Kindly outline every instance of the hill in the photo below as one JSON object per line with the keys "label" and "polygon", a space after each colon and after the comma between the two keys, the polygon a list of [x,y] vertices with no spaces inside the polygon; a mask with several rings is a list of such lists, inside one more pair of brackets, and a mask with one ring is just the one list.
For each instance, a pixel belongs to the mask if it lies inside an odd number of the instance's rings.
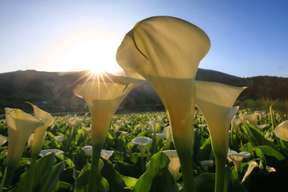
{"label": "hill", "polygon": [[[38,105],[51,112],[76,112],[83,111],[84,107],[83,101],[73,95],[73,88],[81,77],[84,72],[69,72],[65,73],[49,72],[43,72],[31,70],[19,71],[0,74],[0,113],[3,113],[4,107],[14,107],[27,108],[28,106],[24,101],[30,101]],[[254,99],[264,98],[271,99],[277,99],[281,100],[288,99],[288,78],[263,76],[243,78],[216,71],[204,69],[199,69],[197,75],[197,80],[213,81],[238,86],[248,86],[247,90],[241,95],[240,99],[244,100],[249,98]],[[159,110],[163,109],[162,105],[158,97],[147,82],[144,82],[132,91],[123,102],[120,107],[120,111],[140,111]]]}

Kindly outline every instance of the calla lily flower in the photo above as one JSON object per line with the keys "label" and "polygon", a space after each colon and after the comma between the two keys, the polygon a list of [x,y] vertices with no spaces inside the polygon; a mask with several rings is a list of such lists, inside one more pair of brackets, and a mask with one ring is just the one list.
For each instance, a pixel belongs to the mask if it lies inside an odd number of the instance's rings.
{"label": "calla lily flower", "polygon": [[99,174],[98,164],[102,146],[105,140],[106,135],[111,122],[112,117],[115,112],[123,99],[129,92],[139,81],[135,79],[127,77],[123,77],[111,78],[113,76],[106,74],[97,76],[77,85],[74,90],[74,94],[79,97],[83,98],[86,102],[88,106],[89,110],[91,114],[92,125],[91,130],[91,138],[93,147],[92,156],[92,165],[90,174],[89,191],[95,191],[100,179]]}
{"label": "calla lily flower", "polygon": [[38,128],[43,126],[43,122],[38,119],[35,117],[19,109],[7,108],[5,108],[5,113],[6,121],[8,128],[8,151],[7,162],[9,167],[15,167],[21,156],[24,150],[26,144],[31,134]]}
{"label": "calla lily flower", "polygon": [[173,139],[173,135],[172,130],[170,125],[166,126],[163,130],[164,135],[165,133],[165,138],[171,142],[175,143],[174,142]]}
{"label": "calla lily flower", "polygon": [[230,86],[219,83],[208,82],[200,81],[195,82],[196,88],[196,102],[198,106],[202,112],[208,124],[208,127],[211,139],[212,147],[214,152],[216,163],[216,181],[215,190],[217,192],[222,192],[224,188],[224,176],[223,176],[225,165],[225,160],[227,155],[228,149],[228,142],[229,134],[228,136],[231,121],[233,117],[238,111],[238,107],[232,107],[235,101],[240,94],[246,87],[238,87]]}
{"label": "calla lily flower", "polygon": [[46,135],[46,131],[48,127],[52,126],[53,122],[54,124],[54,119],[51,114],[41,109],[35,105],[34,105],[31,103],[29,103],[32,107],[33,108],[34,116],[42,122],[43,124],[42,126],[36,129],[30,137],[28,142],[30,147],[31,147],[32,155],[37,155],[40,151],[42,147]]}
{"label": "calla lily flower", "polygon": [[136,145],[146,146],[147,145],[152,143],[152,139],[150,137],[142,136],[138,136],[136,137],[133,139],[132,139],[131,143],[135,144]]}
{"label": "calla lily flower", "polygon": [[257,111],[255,111],[255,112],[247,114],[248,113],[240,114],[239,116],[243,123],[244,122],[248,122],[252,124],[256,125],[258,121],[261,117],[261,113]]}
{"label": "calla lily flower", "polygon": [[245,159],[247,159],[251,157],[251,154],[249,152],[243,151],[238,153],[237,151],[232,150],[228,150],[227,158],[230,162],[234,162],[233,163],[238,169],[240,166],[241,162]]}
{"label": "calla lily flower", "polygon": [[243,121],[239,118],[235,116],[234,117],[231,122],[231,130],[237,130],[240,126],[242,122]]}
{"label": "calla lily flower", "polygon": [[117,52],[117,61],[128,74],[135,74],[146,79],[152,86],[160,97],[168,112],[173,134],[175,145],[183,167],[184,183],[186,191],[193,191],[193,182],[191,181],[193,177],[192,160],[194,140],[193,124],[195,100],[195,87],[193,81],[195,77],[200,60],[207,54],[210,46],[210,42],[208,36],[198,27],[184,20],[173,17],[163,16],[153,17],[138,22],[131,31],[127,33]]}
{"label": "calla lily flower", "polygon": [[6,137],[2,135],[0,135],[0,146],[4,145],[7,141],[7,137]]}
{"label": "calla lily flower", "polygon": [[270,126],[268,125],[270,124],[263,124],[259,125],[257,125],[255,126],[259,129],[264,129]]}
{"label": "calla lily flower", "polygon": [[230,127],[231,120],[238,111],[238,107],[233,107],[234,102],[240,94],[246,87],[239,87],[229,86],[224,84],[211,82],[197,81],[196,84],[196,96],[197,100],[196,102],[203,114],[207,122],[212,142],[214,152],[216,156],[219,155],[225,158],[228,150],[228,131]]}
{"label": "calla lily flower", "polygon": [[64,135],[57,135],[59,136],[55,136],[54,138],[56,141],[61,143],[62,142],[63,142],[65,138]]}
{"label": "calla lily flower", "polygon": [[[114,151],[112,150],[108,150],[102,149],[101,152],[100,156],[104,159],[107,160],[109,160],[112,155],[113,155]],[[90,156],[91,158],[92,154],[92,147],[91,145],[87,145],[87,146],[82,147],[82,149],[84,152],[86,156]]]}
{"label": "calla lily flower", "polygon": [[259,167],[258,163],[257,162],[253,160],[254,161],[250,161],[247,169],[241,181],[241,183],[244,183],[245,181],[248,177],[253,171],[255,168]]}
{"label": "calla lily flower", "polygon": [[161,151],[169,158],[170,161],[168,167],[169,170],[171,174],[174,178],[177,181],[180,177],[181,176],[180,171],[181,163],[180,165],[180,160],[179,158],[176,150],[163,150],[165,151]]}
{"label": "calla lily flower", "polygon": [[153,140],[149,137],[143,136],[139,136],[135,137],[134,139],[132,139],[131,143],[138,146],[138,148],[143,155],[149,148],[148,147],[148,145],[152,144]]}
{"label": "calla lily flower", "polygon": [[110,124],[112,116],[116,111],[119,105],[123,99],[129,92],[133,88],[136,81],[132,81],[128,82],[128,79],[124,82],[113,82],[103,75],[102,79],[87,81],[83,83],[78,85],[74,90],[74,94],[79,97],[83,98],[86,102],[91,113],[92,123],[91,134],[93,145],[100,144],[104,142],[106,135],[107,130]]}
{"label": "calla lily flower", "polygon": [[288,141],[288,120],[286,120],[284,121],[277,126],[274,131],[275,135],[280,139],[285,140],[283,141]]}
{"label": "calla lily flower", "polygon": [[52,153],[56,155],[57,154],[61,154],[65,153],[61,150],[57,149],[44,149],[46,150],[42,150],[39,152],[39,156],[42,157],[46,156]]}

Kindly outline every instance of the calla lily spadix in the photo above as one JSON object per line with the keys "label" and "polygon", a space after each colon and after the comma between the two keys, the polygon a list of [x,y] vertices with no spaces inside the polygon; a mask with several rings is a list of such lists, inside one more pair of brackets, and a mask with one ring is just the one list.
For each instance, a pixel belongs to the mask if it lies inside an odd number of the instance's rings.
{"label": "calla lily spadix", "polygon": [[7,163],[9,167],[16,167],[19,160],[25,148],[25,146],[30,136],[34,131],[36,129],[42,126],[43,126],[43,122],[38,119],[35,117],[19,109],[9,108],[5,108],[5,115],[6,121],[8,128],[8,150]]}
{"label": "calla lily spadix", "polygon": [[180,158],[183,171],[184,187],[186,191],[193,191],[193,175],[192,162],[193,146],[194,142],[193,123],[195,100],[195,89],[193,81],[200,61],[208,52],[210,45],[210,41],[207,35],[198,27],[186,21],[174,17],[162,16],[148,18],[138,22],[131,31],[127,33],[120,46],[117,52],[117,60],[120,66],[129,74],[135,74],[144,78],[150,83],[160,97],[168,112],[173,134],[175,145]]}
{"label": "calla lily spadix", "polygon": [[41,109],[35,105],[31,104],[33,103],[28,103],[32,106],[33,110],[34,116],[43,123],[43,125],[35,130],[31,136],[30,135],[29,142],[28,142],[32,152],[32,156],[37,155],[40,151],[42,147],[46,135],[46,131],[48,127],[52,126],[53,122],[54,124],[54,119],[51,114]]}
{"label": "calla lily spadix", "polygon": [[238,111],[238,107],[233,107],[234,102],[240,94],[246,87],[237,87],[225,85],[225,84],[209,82],[199,81],[195,81],[196,89],[196,102],[198,106],[202,112],[208,124],[208,127],[211,139],[212,146],[215,157],[216,167],[216,179],[215,192],[224,192],[224,178],[225,162],[228,150],[229,143],[228,142],[229,134],[228,136],[231,121],[233,117]]}
{"label": "calla lily spadix", "polygon": [[132,78],[123,78],[123,82],[120,77],[114,81],[107,75],[97,76],[77,85],[74,90],[74,94],[79,97],[83,98],[86,102],[88,106],[91,116],[92,125],[91,130],[91,136],[93,149],[92,154],[92,162],[91,175],[89,185],[89,191],[93,192],[97,190],[96,187],[98,186],[100,178],[99,174],[98,165],[99,160],[102,147],[113,115],[116,111],[122,100],[137,83],[138,81]]}

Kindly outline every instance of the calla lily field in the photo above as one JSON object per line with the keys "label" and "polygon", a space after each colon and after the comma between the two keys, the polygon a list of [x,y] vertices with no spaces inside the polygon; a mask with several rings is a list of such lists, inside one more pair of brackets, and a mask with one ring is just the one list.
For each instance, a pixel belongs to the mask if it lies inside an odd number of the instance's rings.
{"label": "calla lily field", "polygon": [[[237,87],[216,82],[195,80],[198,67],[213,45],[208,35],[199,27],[183,19],[169,16],[154,16],[137,22],[132,29],[128,28],[114,58],[122,69],[121,73],[106,73],[89,74],[76,82],[73,88],[74,95],[85,102],[88,111],[84,114],[54,115],[27,100],[26,104],[30,106],[32,113],[16,108],[5,108],[5,118],[0,120],[0,192],[133,192],[235,192],[278,191],[287,188],[285,181],[288,177],[288,114],[274,110],[272,104],[268,109],[260,111],[239,107],[237,100],[246,87]],[[144,81],[149,83],[161,100],[166,111],[121,114],[117,112],[121,103],[129,93]]]}

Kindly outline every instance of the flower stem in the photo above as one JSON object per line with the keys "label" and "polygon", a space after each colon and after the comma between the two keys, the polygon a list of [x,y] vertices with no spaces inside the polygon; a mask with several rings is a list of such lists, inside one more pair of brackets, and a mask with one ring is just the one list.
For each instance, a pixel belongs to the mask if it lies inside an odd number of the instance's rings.
{"label": "flower stem", "polygon": [[[31,164],[29,170],[30,168],[32,178],[33,178],[35,174],[35,166],[34,168],[37,158],[37,154],[34,154],[33,153],[32,158]],[[29,184],[27,187],[28,191],[33,191],[34,185],[34,181],[35,180],[31,179],[31,183],[30,181]]]}
{"label": "flower stem", "polygon": [[89,192],[98,192],[97,186],[99,189],[100,179],[100,170],[98,168],[100,156],[101,151],[102,147],[102,144],[96,144],[91,148],[93,148],[92,157],[92,163],[90,175],[90,179],[88,189]]}
{"label": "flower stem", "polygon": [[192,182],[194,182],[193,178],[194,180],[193,169],[193,165],[191,163],[187,162],[183,162],[181,166],[182,168],[183,177],[184,187],[184,191],[187,192],[193,192],[194,190],[194,183]]}
{"label": "flower stem", "polygon": [[4,171],[4,172],[1,182],[0,188],[0,192],[2,192],[3,191],[6,178],[7,174],[7,166]]}
{"label": "flower stem", "polygon": [[214,191],[217,192],[224,192],[224,189],[226,189],[225,184],[225,157],[224,159],[222,158],[216,157],[215,159],[216,167],[216,171],[215,186]]}
{"label": "flower stem", "polygon": [[9,166],[8,164],[7,171],[6,180],[6,184],[4,185],[9,186],[12,184],[15,171],[16,171],[16,167],[12,166]]}

